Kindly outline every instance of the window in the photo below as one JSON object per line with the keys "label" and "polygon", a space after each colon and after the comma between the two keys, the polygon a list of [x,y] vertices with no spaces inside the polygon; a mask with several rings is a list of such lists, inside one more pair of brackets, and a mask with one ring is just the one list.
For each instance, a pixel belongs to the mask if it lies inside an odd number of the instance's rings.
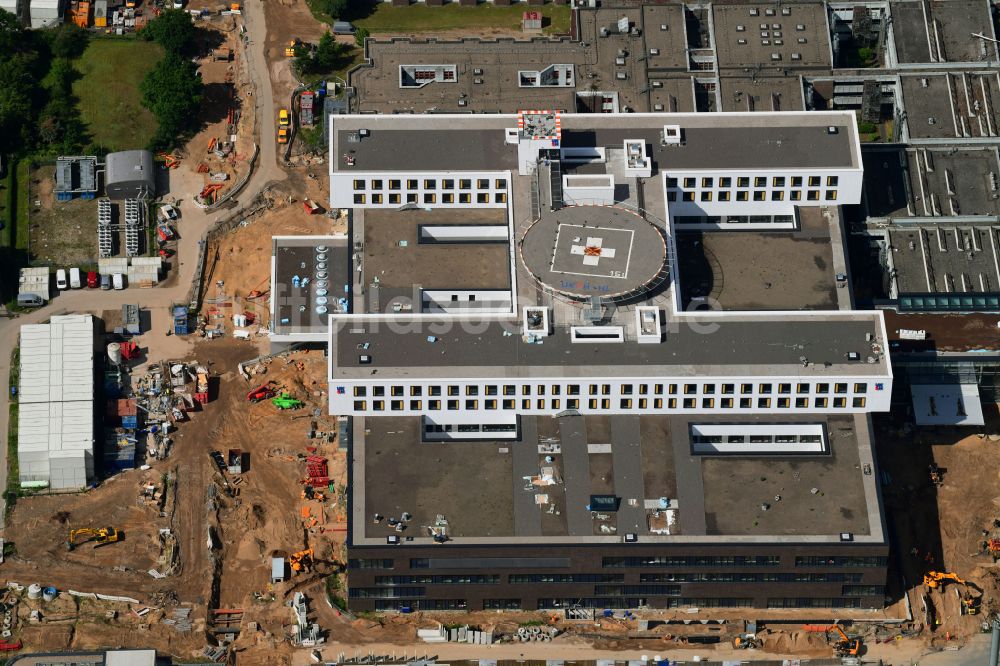
{"label": "window", "polygon": [[384,401],[382,400],[375,400],[377,401],[373,401],[373,410],[376,411],[384,411]]}
{"label": "window", "polygon": [[712,188],[713,186],[713,178],[711,177],[703,177],[702,180],[702,187],[705,188]]}
{"label": "window", "polygon": [[704,394],[711,395],[715,394],[715,388],[716,388],[714,384],[702,384],[702,393]]}
{"label": "window", "polygon": [[498,404],[496,399],[488,399],[484,401],[485,409],[490,410],[496,410]]}
{"label": "window", "polygon": [[776,188],[780,188],[785,186],[785,177],[776,176],[772,178],[772,186]]}
{"label": "window", "polygon": [[745,202],[749,200],[749,192],[745,190],[737,190],[737,202]]}
{"label": "window", "polygon": [[595,399],[590,399],[588,402],[588,408],[592,410],[596,410],[597,409],[598,401]]}
{"label": "window", "polygon": [[666,180],[666,186],[669,188],[677,188],[678,184],[678,180],[675,178],[668,177]]}
{"label": "window", "polygon": [[567,408],[573,410],[578,410],[580,402],[579,399],[567,399]]}
{"label": "window", "polygon": [[696,399],[692,398],[685,398],[683,401],[683,405],[684,409],[694,409],[696,406]]}
{"label": "window", "polygon": [[741,188],[745,188],[749,187],[749,181],[750,183],[749,177],[737,177],[737,187]]}
{"label": "window", "polygon": [[478,386],[472,385],[466,387],[466,396],[478,396],[479,392]]}
{"label": "window", "polygon": [[380,193],[373,193],[372,196],[371,200],[373,204],[382,204],[383,202],[383,195]]}
{"label": "window", "polygon": [[682,194],[682,201],[687,202],[693,202],[695,199],[694,192],[690,191],[683,191]]}
{"label": "window", "polygon": [[611,391],[611,388],[610,384],[602,384],[601,387],[601,394],[604,395],[610,395]]}
{"label": "window", "polygon": [[390,193],[388,196],[388,202],[391,204],[400,204],[401,200],[400,194],[396,193]]}
{"label": "window", "polygon": [[601,409],[606,410],[610,409],[610,400],[608,399],[602,399],[601,402]]}
{"label": "window", "polygon": [[830,385],[827,383],[820,383],[816,385],[816,392],[821,393],[828,393],[830,390]]}
{"label": "window", "polygon": [[731,177],[721,177],[719,180],[719,186],[722,188],[726,188],[731,187],[731,183],[732,181]]}
{"label": "window", "polygon": [[702,408],[707,409],[713,409],[715,405],[715,401],[714,398],[702,398]]}
{"label": "window", "polygon": [[538,385],[536,388],[536,393],[540,396],[544,396],[546,393],[546,386],[544,385]]}
{"label": "window", "polygon": [[447,409],[451,411],[455,411],[459,409],[459,400],[447,400]]}
{"label": "window", "polygon": [[777,407],[782,409],[786,409],[790,407],[790,398],[786,397],[779,397],[777,400]]}
{"label": "window", "polygon": [[442,189],[454,189],[455,183],[454,179],[444,179],[442,182]]}
{"label": "window", "polygon": [[423,202],[426,204],[431,204],[436,203],[436,194],[432,193],[424,193],[423,198]]}
{"label": "window", "polygon": [[726,202],[730,201],[730,193],[727,189],[719,192],[719,201]]}
{"label": "window", "polygon": [[741,394],[745,395],[750,394],[753,392],[752,384],[747,383],[743,383],[741,386]]}
{"label": "window", "polygon": [[767,186],[767,181],[766,177],[758,176],[754,178],[754,187],[762,188]]}
{"label": "window", "polygon": [[493,396],[498,395],[498,387],[495,385],[486,385],[485,388],[485,395],[489,396]]}
{"label": "window", "polygon": [[506,189],[507,185],[507,183],[506,179],[496,179],[495,182],[495,188],[498,189]]}
{"label": "window", "polygon": [[808,394],[811,386],[807,383],[798,383],[796,389],[798,394]]}
{"label": "window", "polygon": [[801,199],[801,190],[794,190],[790,192],[790,200],[795,201],[800,201]]}
{"label": "window", "polygon": [[505,192],[499,192],[494,194],[494,203],[506,203],[507,196]]}
{"label": "window", "polygon": [[789,394],[791,391],[791,383],[779,383],[778,388],[778,392],[781,394]]}
{"label": "window", "polygon": [[853,389],[855,393],[867,393],[867,383],[855,383]]}
{"label": "window", "polygon": [[489,189],[489,179],[477,179],[477,189]]}
{"label": "window", "polygon": [[747,409],[751,408],[752,404],[752,399],[747,397],[740,399],[740,409]]}
{"label": "window", "polygon": [[356,411],[363,411],[367,410],[367,405],[366,401],[362,400],[355,400],[353,403],[353,409]]}
{"label": "window", "polygon": [[839,176],[828,176],[825,184],[829,187],[837,187],[839,183]]}
{"label": "window", "polygon": [[771,402],[770,398],[760,397],[762,398],[758,398],[757,404],[758,408],[770,408],[770,404]]}
{"label": "window", "polygon": [[791,183],[792,187],[801,187],[803,183],[803,178],[800,176],[793,176],[791,179]]}
{"label": "window", "polygon": [[467,193],[459,193],[459,204],[467,204],[471,203],[471,194]]}
{"label": "window", "polygon": [[580,395],[580,385],[574,384],[570,384],[567,388],[567,394],[575,396]]}
{"label": "window", "polygon": [[638,401],[638,408],[641,409],[647,409],[648,405],[648,400],[645,398],[640,398]]}
{"label": "window", "polygon": [[655,398],[654,401],[653,405],[654,409],[662,409],[663,407],[663,399],[661,398]]}
{"label": "window", "polygon": [[390,390],[390,395],[394,397],[398,397],[404,395],[404,391],[403,387],[398,385],[393,385]]}
{"label": "window", "polygon": [[855,408],[864,408],[866,403],[866,397],[854,397],[851,405]]}
{"label": "window", "polygon": [[733,408],[734,402],[734,398],[721,398],[721,407],[724,409],[729,409]]}
{"label": "window", "polygon": [[847,383],[834,383],[834,393],[840,394],[847,393]]}
{"label": "window", "polygon": [[399,190],[401,187],[401,180],[395,179],[389,179],[389,190]]}
{"label": "window", "polygon": [[410,190],[413,190],[418,188],[418,181],[415,179],[407,179],[406,184],[406,188]]}
{"label": "window", "polygon": [[684,384],[684,395],[693,395],[697,393],[697,384]]}
{"label": "window", "polygon": [[817,397],[815,400],[815,406],[821,409],[826,408],[828,404],[828,399],[825,397]]}
{"label": "window", "polygon": [[355,386],[353,390],[353,395],[356,397],[365,397],[367,393],[366,387],[360,386]]}
{"label": "window", "polygon": [[754,202],[765,201],[766,199],[766,192],[762,190],[754,191],[753,198]]}
{"label": "window", "polygon": [[671,409],[676,409],[677,407],[677,399],[675,398],[672,398],[668,399],[668,408]]}
{"label": "window", "polygon": [[771,192],[771,201],[782,201],[784,196],[784,191],[776,190]]}
{"label": "window", "polygon": [[808,185],[811,187],[819,187],[821,182],[820,176],[810,176],[808,180]]}
{"label": "window", "polygon": [[472,399],[467,399],[465,402],[465,410],[478,410],[478,400]]}
{"label": "window", "polygon": [[407,203],[413,203],[413,204],[417,203],[417,198],[418,196],[416,192],[408,192],[406,195],[406,199]]}
{"label": "window", "polygon": [[835,201],[837,198],[837,190],[827,190],[825,194],[825,199],[828,201]]}
{"label": "window", "polygon": [[432,396],[438,396],[442,395],[440,386],[429,386],[428,389],[428,394]]}
{"label": "window", "polygon": [[422,408],[422,400],[410,400],[410,407],[409,407],[411,411],[420,411]]}
{"label": "window", "polygon": [[676,395],[678,391],[678,385],[676,384],[670,384],[668,388],[668,393],[671,395]]}
{"label": "window", "polygon": [[531,408],[531,400],[526,398],[522,400],[522,409],[525,410],[530,410]]}
{"label": "window", "polygon": [[833,401],[833,408],[846,408],[846,397],[835,397]]}
{"label": "window", "polygon": [[373,396],[380,397],[385,395],[385,386],[374,386],[373,389]]}
{"label": "window", "polygon": [[441,409],[441,400],[428,400],[428,408],[432,411],[437,411]]}
{"label": "window", "polygon": [[632,409],[632,399],[622,398],[620,401],[620,409]]}
{"label": "window", "polygon": [[691,177],[683,178],[683,184],[684,188],[694,188],[696,185],[696,179]]}
{"label": "window", "polygon": [[383,182],[381,179],[371,180],[370,189],[379,190],[383,189]]}
{"label": "window", "polygon": [[478,192],[477,195],[477,203],[484,204],[489,203],[489,192]]}
{"label": "window", "polygon": [[505,410],[511,410],[515,409],[515,400],[511,399],[504,399],[502,402],[502,408]]}
{"label": "window", "polygon": [[365,194],[354,194],[353,199],[354,204],[366,204],[366,198]]}
{"label": "window", "polygon": [[460,189],[465,190],[471,189],[471,179],[460,179],[459,184]]}
{"label": "window", "polygon": [[668,190],[667,195],[667,199],[671,202],[675,202],[676,200],[676,191],[672,190]]}
{"label": "window", "polygon": [[759,393],[765,393],[770,394],[772,391],[772,384],[768,383],[761,383],[758,388]]}
{"label": "window", "polygon": [[702,191],[700,194],[700,200],[704,202],[708,202],[712,201],[712,191]]}
{"label": "window", "polygon": [[360,191],[365,190],[366,186],[366,181],[362,179],[355,179],[353,182],[353,186],[355,191]]}
{"label": "window", "polygon": [[809,190],[807,193],[807,201],[817,201],[820,199],[819,194],[820,194],[818,190]]}
{"label": "window", "polygon": [[639,394],[642,395],[647,395],[648,393],[648,384],[640,384],[639,387]]}
{"label": "window", "polygon": [[424,189],[436,189],[437,185],[435,179],[424,179]]}
{"label": "window", "polygon": [[633,391],[633,385],[629,384],[622,384],[620,387],[621,395],[632,395]]}
{"label": "window", "polygon": [[654,384],[654,394],[657,395],[663,395],[663,388],[664,388],[663,384]]}
{"label": "window", "polygon": [[796,397],[795,407],[798,409],[804,409],[809,407],[809,399],[804,397]]}

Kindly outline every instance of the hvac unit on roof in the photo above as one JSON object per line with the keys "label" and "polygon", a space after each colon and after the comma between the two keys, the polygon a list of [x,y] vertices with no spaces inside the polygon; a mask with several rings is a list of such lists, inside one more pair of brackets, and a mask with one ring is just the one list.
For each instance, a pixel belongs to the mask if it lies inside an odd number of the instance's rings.
{"label": "hvac unit on roof", "polygon": [[661,135],[661,145],[681,145],[683,144],[681,127],[678,125],[664,125]]}
{"label": "hvac unit on roof", "polygon": [[668,25],[666,24],[660,24],[660,27],[661,31],[667,31],[668,29]]}
{"label": "hvac unit on roof", "polygon": [[759,9],[757,8],[750,8],[750,16],[759,16]]}
{"label": "hvac unit on roof", "polygon": [[782,15],[785,16],[790,16],[791,12],[791,8],[787,7],[783,7],[782,10]]}
{"label": "hvac unit on roof", "polygon": [[770,8],[765,10],[765,15],[770,16],[774,16],[775,14],[775,10]]}

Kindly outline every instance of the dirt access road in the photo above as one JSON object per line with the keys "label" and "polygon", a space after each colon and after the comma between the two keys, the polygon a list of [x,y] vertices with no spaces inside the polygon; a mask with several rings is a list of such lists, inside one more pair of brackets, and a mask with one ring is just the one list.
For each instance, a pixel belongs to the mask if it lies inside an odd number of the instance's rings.
{"label": "dirt access road", "polygon": [[[40,323],[57,314],[89,312],[95,314],[136,302],[152,313],[151,330],[144,335],[143,342],[157,358],[183,356],[189,352],[191,343],[165,334],[172,325],[170,308],[173,303],[186,301],[194,276],[199,247],[212,227],[219,221],[231,215],[231,211],[204,211],[190,202],[201,188],[202,176],[193,171],[192,159],[170,175],[172,193],[186,197],[180,206],[182,215],[181,236],[176,257],[178,277],[173,286],[143,290],[131,289],[120,291],[83,290],[63,293],[43,307],[21,316],[0,321],[0,349],[11,350],[17,344],[20,325]],[[275,118],[272,112],[272,87],[264,51],[267,34],[262,0],[246,0],[243,7],[243,17],[249,36],[249,45],[244,51],[255,92],[258,122],[257,135],[260,151],[254,173],[242,191],[234,197],[238,206],[245,206],[257,196],[268,183],[284,180],[287,176],[279,166],[274,137],[276,133]],[[9,413],[6,405],[0,411],[0,428],[5,444],[0,450],[0,489],[6,488],[7,463],[6,459]],[[0,389],[4,396],[9,396],[10,359],[7,352],[0,355]],[[0,497],[0,531],[4,528],[5,503]]]}

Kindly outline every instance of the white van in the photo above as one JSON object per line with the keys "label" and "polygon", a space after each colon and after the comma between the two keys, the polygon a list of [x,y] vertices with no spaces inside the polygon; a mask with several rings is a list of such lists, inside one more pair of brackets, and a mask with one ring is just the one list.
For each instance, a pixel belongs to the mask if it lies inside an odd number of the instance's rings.
{"label": "white van", "polygon": [[80,269],[76,267],[71,267],[69,273],[69,284],[72,289],[77,289],[81,288],[81,276]]}
{"label": "white van", "polygon": [[62,269],[58,269],[56,272],[56,287],[60,290],[64,290],[68,287],[66,270]]}
{"label": "white van", "polygon": [[113,286],[115,290],[120,290],[124,289],[124,275],[121,273],[113,273],[112,278]]}

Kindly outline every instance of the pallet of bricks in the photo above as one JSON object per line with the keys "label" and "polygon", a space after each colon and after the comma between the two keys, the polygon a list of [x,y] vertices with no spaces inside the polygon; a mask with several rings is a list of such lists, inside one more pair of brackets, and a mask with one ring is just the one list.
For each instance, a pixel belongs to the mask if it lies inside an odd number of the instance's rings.
{"label": "pallet of bricks", "polygon": [[114,246],[112,226],[112,214],[111,203],[109,199],[103,198],[98,201],[98,233],[99,255],[102,259],[114,256]]}

